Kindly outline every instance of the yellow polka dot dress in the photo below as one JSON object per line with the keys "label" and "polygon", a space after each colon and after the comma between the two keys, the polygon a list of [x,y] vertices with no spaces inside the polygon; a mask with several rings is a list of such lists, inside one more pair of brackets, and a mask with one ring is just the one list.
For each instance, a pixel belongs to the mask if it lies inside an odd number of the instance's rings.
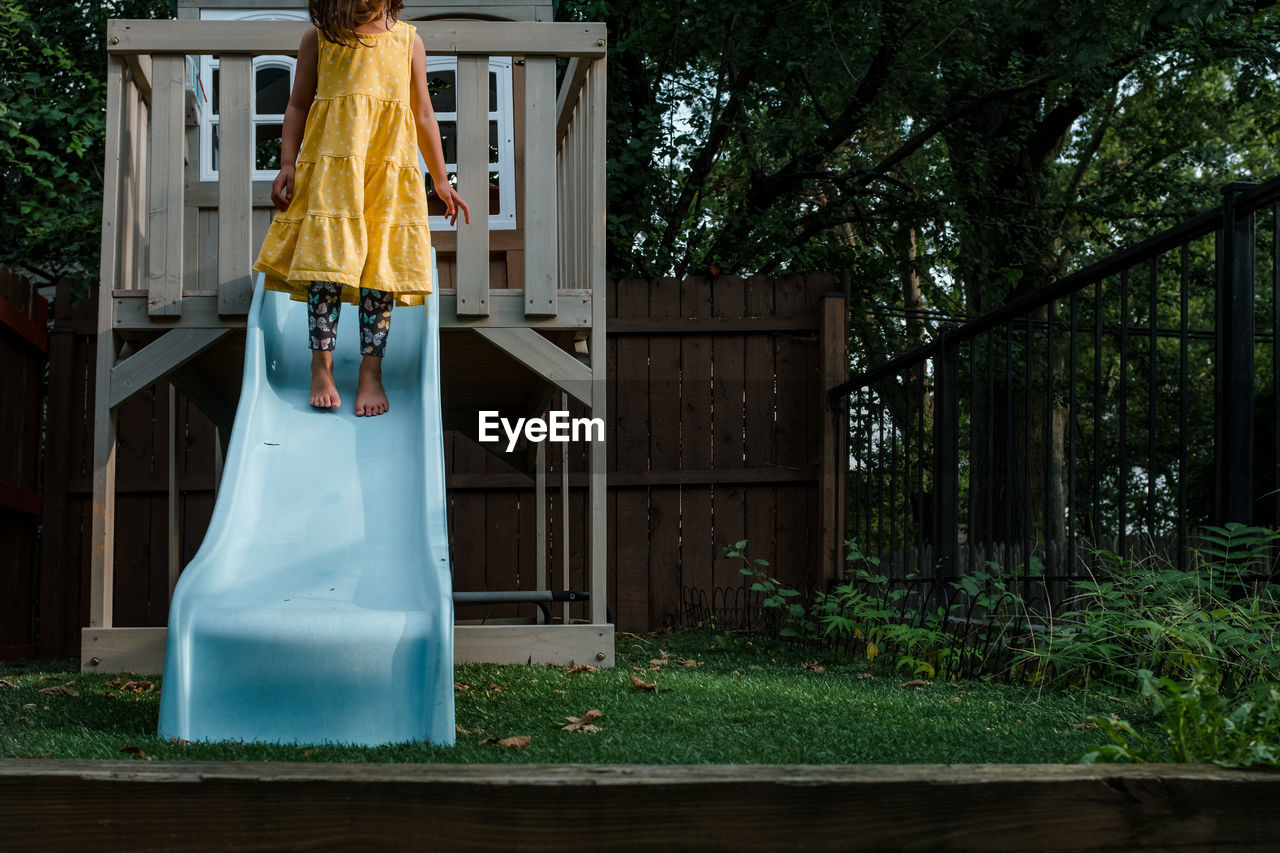
{"label": "yellow polka dot dress", "polygon": [[333,281],[342,284],[342,301],[358,304],[360,286],[390,292],[398,304],[422,304],[422,297],[432,291],[428,210],[424,183],[418,164],[416,128],[410,104],[410,69],[415,27],[399,21],[385,33],[359,35],[364,44],[349,48],[319,37],[316,97],[308,114],[297,160],[293,197],[288,209],[276,213],[253,268],[264,273],[267,289],[288,292],[295,300],[305,300],[310,281]]}

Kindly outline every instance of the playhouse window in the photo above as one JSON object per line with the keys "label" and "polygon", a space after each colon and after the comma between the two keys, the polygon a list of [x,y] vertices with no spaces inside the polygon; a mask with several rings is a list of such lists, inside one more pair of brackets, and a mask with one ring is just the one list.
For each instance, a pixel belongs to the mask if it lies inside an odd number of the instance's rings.
{"label": "playhouse window", "polygon": [[[511,59],[506,57],[491,57],[489,63],[489,91],[488,96],[489,140],[488,151],[489,173],[489,220],[491,229],[514,229],[516,225],[514,181],[514,147],[512,127],[512,92]],[[454,57],[427,56],[427,74],[432,103],[440,129],[447,173],[452,183],[457,178],[457,99],[456,95],[457,63]],[[444,205],[429,196],[432,229],[452,229],[444,218]],[[434,185],[421,156],[419,160],[428,193]]]}
{"label": "playhouse window", "polygon": [[[515,158],[512,113],[512,60],[506,56],[489,58],[489,221],[491,230],[516,228],[515,200]],[[283,120],[293,82],[294,58],[286,56],[261,56],[253,60],[250,112],[254,137],[255,162],[251,176],[254,181],[272,181],[280,166],[280,150]],[[200,123],[200,180],[217,181],[219,173],[220,84],[218,57],[205,55],[193,64],[191,86],[195,90]],[[456,57],[427,56],[427,70],[432,102],[440,126],[447,172],[452,182],[457,178],[457,136]],[[305,10],[245,11],[237,10],[201,10],[202,20],[307,20]],[[430,194],[431,228],[453,230],[444,217],[444,206]],[[427,191],[432,192],[432,180],[422,157],[418,158]]]}

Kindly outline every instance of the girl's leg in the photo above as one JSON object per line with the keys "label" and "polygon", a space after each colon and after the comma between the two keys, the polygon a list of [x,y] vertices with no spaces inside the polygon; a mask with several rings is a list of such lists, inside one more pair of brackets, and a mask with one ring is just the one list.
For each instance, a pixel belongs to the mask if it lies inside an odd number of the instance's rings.
{"label": "girl's leg", "polygon": [[312,352],[310,404],[318,408],[329,408],[338,406],[341,402],[332,375],[332,352],[336,339],[337,326],[340,310],[341,285],[334,282],[316,281],[310,284],[308,290],[308,310],[309,344]]}
{"label": "girl's leg", "polygon": [[359,383],[357,392],[356,411],[357,416],[374,416],[387,412],[389,405],[381,380],[381,362],[385,352],[393,303],[392,294],[362,287],[359,310],[362,361],[359,373]]}

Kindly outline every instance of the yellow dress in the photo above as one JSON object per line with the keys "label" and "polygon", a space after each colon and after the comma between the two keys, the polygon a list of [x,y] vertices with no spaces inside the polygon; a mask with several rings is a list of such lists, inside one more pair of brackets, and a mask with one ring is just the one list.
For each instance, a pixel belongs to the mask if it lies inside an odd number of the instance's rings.
{"label": "yellow dress", "polygon": [[319,279],[343,284],[342,301],[358,304],[360,287],[392,292],[397,304],[416,305],[432,290],[427,198],[418,162],[416,127],[410,103],[411,53],[416,28],[399,21],[386,33],[360,35],[365,44],[352,48],[319,39],[316,96],[308,114],[296,165],[294,195],[287,210],[275,214],[253,268],[265,274],[267,289],[288,292],[295,300],[305,300],[309,283]]}

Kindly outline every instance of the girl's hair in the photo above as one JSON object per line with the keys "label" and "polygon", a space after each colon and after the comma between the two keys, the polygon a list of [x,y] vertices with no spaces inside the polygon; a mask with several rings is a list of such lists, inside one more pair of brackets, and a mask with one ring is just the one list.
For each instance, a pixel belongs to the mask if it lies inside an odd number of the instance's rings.
{"label": "girl's hair", "polygon": [[[366,43],[355,30],[359,23],[357,13],[360,0],[309,0],[309,13],[311,21],[319,31],[322,37],[331,42],[351,47]],[[391,24],[395,23],[404,6],[403,0],[382,0],[382,4]]]}

